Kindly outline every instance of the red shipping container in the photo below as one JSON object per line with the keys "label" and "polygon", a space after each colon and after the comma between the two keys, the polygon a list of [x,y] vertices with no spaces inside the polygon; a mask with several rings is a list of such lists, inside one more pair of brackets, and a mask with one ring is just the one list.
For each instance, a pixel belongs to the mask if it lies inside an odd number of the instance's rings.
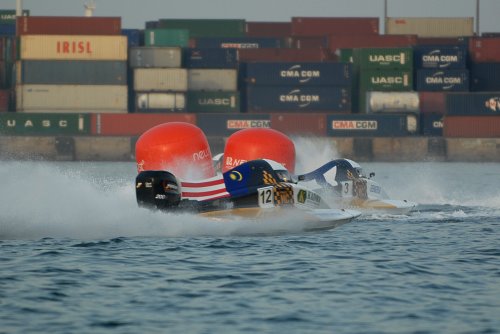
{"label": "red shipping container", "polygon": [[5,53],[5,45],[6,41],[5,39],[7,38],[0,36],[0,61],[4,60],[5,58],[4,51]]}
{"label": "red shipping container", "polygon": [[274,114],[270,114],[271,122],[271,128],[289,135],[303,135],[326,136],[327,132],[327,123],[326,114],[320,113],[292,113],[278,113]]}
{"label": "red shipping container", "polygon": [[16,31],[17,35],[121,35],[121,17],[74,17],[52,16],[23,16],[16,19]]}
{"label": "red shipping container", "polygon": [[318,36],[332,34],[343,34],[347,33],[358,34],[368,34],[379,35],[379,17],[292,17],[292,36]]}
{"label": "red shipping container", "polygon": [[444,119],[443,135],[446,137],[467,138],[500,138],[500,116],[445,116]]}
{"label": "red shipping container", "polygon": [[469,39],[469,53],[470,57],[473,62],[500,62],[500,37],[483,38],[479,37],[475,37]]}
{"label": "red shipping container", "polygon": [[173,114],[142,114],[138,113],[126,114],[104,114],[91,114],[91,134],[95,135],[112,136],[133,136],[140,135],[149,129],[160,124],[170,122],[185,122],[193,124],[196,124],[196,114],[183,114],[179,113]]}
{"label": "red shipping container", "polygon": [[291,22],[246,22],[246,36],[251,37],[263,37],[280,38],[287,37],[291,35]]}
{"label": "red shipping container", "polygon": [[328,46],[328,37],[326,36],[307,36],[305,37],[292,37],[291,40],[291,47],[294,48],[300,49],[317,48],[327,48]]}
{"label": "red shipping container", "polygon": [[420,108],[421,113],[432,113],[445,114],[446,110],[446,92],[419,92]]}
{"label": "red shipping container", "polygon": [[417,43],[417,35],[366,35],[368,34],[359,35],[335,34],[335,35],[328,35],[328,47],[333,53],[340,49],[366,48],[403,47],[414,47]]}
{"label": "red shipping container", "polygon": [[290,49],[268,48],[266,49],[238,49],[238,58],[239,62],[319,62],[334,61],[337,59],[326,49]]}
{"label": "red shipping container", "polygon": [[0,90],[0,112],[4,112],[8,111],[9,107],[10,97],[11,92],[8,90]]}

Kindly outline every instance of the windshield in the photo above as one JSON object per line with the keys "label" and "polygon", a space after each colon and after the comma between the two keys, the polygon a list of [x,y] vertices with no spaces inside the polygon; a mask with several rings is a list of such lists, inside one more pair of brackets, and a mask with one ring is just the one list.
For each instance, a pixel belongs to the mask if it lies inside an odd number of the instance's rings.
{"label": "windshield", "polygon": [[279,179],[278,181],[280,182],[284,182],[297,183],[297,180],[295,176],[291,174],[286,170],[277,170],[275,171]]}

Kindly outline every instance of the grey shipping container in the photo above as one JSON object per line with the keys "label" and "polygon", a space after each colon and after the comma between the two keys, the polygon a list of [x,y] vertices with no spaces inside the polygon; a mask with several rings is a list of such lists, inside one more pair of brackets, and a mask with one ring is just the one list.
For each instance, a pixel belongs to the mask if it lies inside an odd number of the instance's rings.
{"label": "grey shipping container", "polygon": [[418,92],[367,92],[367,112],[413,112],[418,113],[420,110],[420,100]]}
{"label": "grey shipping container", "polygon": [[414,48],[414,64],[415,68],[420,69],[426,68],[429,69],[465,69],[467,64],[467,46],[437,45],[421,45]]}
{"label": "grey shipping container", "polygon": [[188,69],[188,84],[189,90],[218,91],[237,91],[237,69]]}
{"label": "grey shipping container", "polygon": [[179,47],[133,47],[129,49],[129,63],[131,68],[180,68],[182,64],[182,49]]}
{"label": "grey shipping container", "polygon": [[136,68],[134,71],[134,90],[146,92],[149,91],[171,91],[184,92],[188,90],[188,75],[186,69],[162,68]]}
{"label": "grey shipping container", "polygon": [[445,70],[422,69],[416,71],[416,91],[469,91],[469,71],[465,69]]}
{"label": "grey shipping container", "polygon": [[418,115],[412,114],[360,114],[340,115],[327,115],[327,122],[328,125],[327,134],[334,137],[385,137],[406,136],[417,135],[419,132],[419,122]]}
{"label": "grey shipping container", "polygon": [[500,92],[476,93],[468,92],[470,93],[450,93],[446,95],[446,115],[500,115]]}
{"label": "grey shipping container", "polygon": [[205,48],[204,48],[186,48],[184,51],[184,67],[189,68],[223,69],[232,68],[237,68],[238,64],[237,53],[236,49]]}
{"label": "grey shipping container", "polygon": [[242,64],[241,69],[244,82],[251,85],[265,85],[282,86],[286,85],[297,86],[348,86],[352,84],[352,75],[351,64],[343,63],[319,63],[250,63]]}
{"label": "grey shipping container", "polygon": [[208,114],[201,114],[197,114],[197,126],[200,127],[207,136],[222,136],[226,137],[239,130],[251,128],[271,128],[270,114],[247,114],[243,113],[237,114],[232,114],[224,113],[218,114],[214,113]]}
{"label": "grey shipping container", "polygon": [[249,111],[265,112],[270,111],[330,111],[347,112],[351,111],[351,87],[347,86],[326,86],[306,87],[272,86],[248,86],[246,93],[246,110]]}
{"label": "grey shipping container", "polygon": [[124,61],[99,61],[55,60],[27,60],[25,61],[18,61],[16,66],[17,84],[40,84],[63,85],[127,85],[127,63]]}
{"label": "grey shipping container", "polygon": [[136,100],[135,111],[138,112],[150,112],[173,111],[181,111],[185,110],[186,106],[186,97],[184,93],[142,93],[138,92],[140,93],[136,93],[135,102]]}

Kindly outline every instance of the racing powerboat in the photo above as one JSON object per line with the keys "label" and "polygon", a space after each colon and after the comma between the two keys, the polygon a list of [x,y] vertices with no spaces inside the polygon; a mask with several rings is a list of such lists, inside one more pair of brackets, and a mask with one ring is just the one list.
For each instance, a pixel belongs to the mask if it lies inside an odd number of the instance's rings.
{"label": "racing powerboat", "polygon": [[339,208],[333,208],[323,199],[322,195],[299,184],[284,166],[272,160],[260,159],[245,162],[227,171],[206,179],[198,180],[188,180],[180,178],[165,170],[150,170],[140,171],[136,178],[136,195],[139,206],[167,212],[191,212],[212,219],[224,221],[230,221],[236,218],[244,218],[264,222],[268,220],[281,217],[285,214],[290,215],[301,220],[306,231],[331,229],[351,221],[362,214],[357,210]]}
{"label": "racing powerboat", "polygon": [[297,177],[300,184],[322,195],[333,207],[344,208],[351,208],[362,211],[365,213],[383,213],[399,215],[408,213],[415,209],[417,203],[406,200],[402,200],[390,199],[380,184],[371,179],[375,174],[371,173],[368,177],[364,175],[362,168],[358,163],[349,159],[337,159],[329,162],[309,173],[301,175]]}

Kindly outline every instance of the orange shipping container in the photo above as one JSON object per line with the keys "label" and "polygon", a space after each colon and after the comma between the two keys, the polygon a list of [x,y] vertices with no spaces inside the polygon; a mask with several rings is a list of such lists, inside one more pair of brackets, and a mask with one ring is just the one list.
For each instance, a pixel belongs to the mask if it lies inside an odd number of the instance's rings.
{"label": "orange shipping container", "polygon": [[465,138],[500,138],[500,116],[445,116],[444,119],[443,135],[446,137]]}
{"label": "orange shipping container", "polygon": [[43,16],[19,16],[16,21],[16,31],[17,35],[53,35],[51,34],[59,35],[62,33],[69,35],[121,35],[121,17],[85,17]]}
{"label": "orange shipping container", "polygon": [[133,114],[114,114],[100,113],[91,115],[91,135],[116,136],[138,136],[153,127],[160,124],[170,122],[185,122],[196,125],[196,114],[183,114],[179,113],[173,114],[141,114],[137,113]]}
{"label": "orange shipping container", "polygon": [[103,36],[61,35],[26,35],[21,37],[20,56],[22,60],[123,60],[127,60],[127,36]]}
{"label": "orange shipping container", "polygon": [[278,114],[270,113],[271,121],[271,128],[289,135],[303,135],[326,136],[327,130],[327,125],[326,114],[315,113],[309,114],[281,113]]}

